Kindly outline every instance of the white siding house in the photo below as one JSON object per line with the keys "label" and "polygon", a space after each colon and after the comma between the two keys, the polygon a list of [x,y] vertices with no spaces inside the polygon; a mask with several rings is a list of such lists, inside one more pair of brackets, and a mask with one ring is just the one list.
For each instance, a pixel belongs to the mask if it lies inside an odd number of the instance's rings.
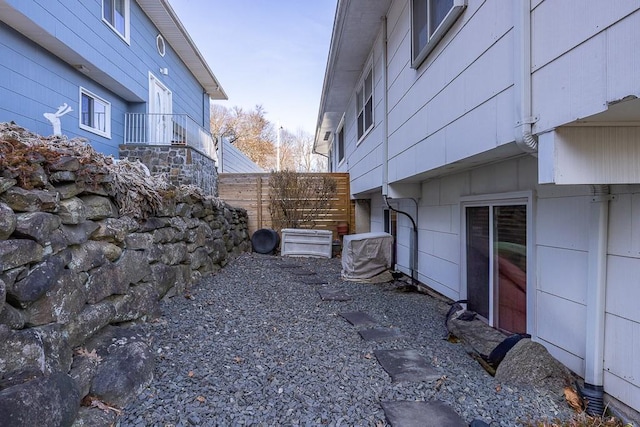
{"label": "white siding house", "polygon": [[[329,156],[332,171],[350,173],[352,197],[368,207],[368,229],[393,231],[397,239],[397,268],[453,300],[463,299],[492,325],[513,332],[526,332],[585,380],[587,387],[599,390],[636,410],[640,410],[640,128],[640,3],[635,0],[520,0],[339,0],[321,99],[314,151]],[[418,226],[415,245],[410,218],[388,211],[389,205],[410,215]]]}

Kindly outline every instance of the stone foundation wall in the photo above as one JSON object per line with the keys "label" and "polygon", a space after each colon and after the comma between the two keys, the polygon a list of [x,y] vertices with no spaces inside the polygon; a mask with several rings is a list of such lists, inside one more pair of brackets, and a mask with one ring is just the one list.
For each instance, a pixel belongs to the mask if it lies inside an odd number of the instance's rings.
{"label": "stone foundation wall", "polygon": [[152,174],[166,174],[173,185],[194,185],[202,188],[206,195],[218,196],[217,179],[217,169],[214,161],[194,148],[180,145],[119,145],[119,159],[127,158],[133,161],[138,160],[144,164]]}
{"label": "stone foundation wall", "polygon": [[[126,325],[151,318],[158,312],[159,300],[175,295],[188,295],[189,287],[204,276],[221,268],[234,256],[250,250],[246,210],[232,208],[216,198],[179,195],[165,203],[155,216],[141,220],[119,215],[115,202],[100,185],[86,185],[77,180],[86,166],[63,156],[55,163],[36,168],[27,189],[17,185],[16,178],[0,178],[0,424],[14,426],[111,425],[117,412],[100,409],[100,404],[120,408],[150,381],[153,373],[153,357],[143,335]],[[192,149],[163,147],[154,151],[166,160],[182,158],[186,162]]]}

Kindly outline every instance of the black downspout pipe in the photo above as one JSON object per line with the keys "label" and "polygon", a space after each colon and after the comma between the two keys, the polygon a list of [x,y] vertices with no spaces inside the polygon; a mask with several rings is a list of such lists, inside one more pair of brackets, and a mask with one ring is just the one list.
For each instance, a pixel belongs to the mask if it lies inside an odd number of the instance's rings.
{"label": "black downspout pipe", "polygon": [[405,215],[411,221],[412,225],[412,248],[410,264],[411,264],[411,277],[412,285],[417,285],[416,268],[417,259],[416,255],[417,253],[418,231],[416,223],[413,217],[409,213],[393,208],[388,202],[387,196],[384,196],[385,203],[389,209],[399,214]]}

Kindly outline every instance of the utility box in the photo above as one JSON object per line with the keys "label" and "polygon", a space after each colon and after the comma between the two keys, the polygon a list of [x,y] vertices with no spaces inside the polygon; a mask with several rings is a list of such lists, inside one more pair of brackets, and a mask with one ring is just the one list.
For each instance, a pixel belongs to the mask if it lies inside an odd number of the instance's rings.
{"label": "utility box", "polygon": [[342,256],[342,275],[343,279],[357,281],[371,278],[391,268],[393,240],[394,240],[392,235],[382,232],[369,232],[344,236]]}
{"label": "utility box", "polygon": [[281,229],[281,255],[286,256],[311,257],[316,257],[331,258],[332,254],[332,232],[328,230],[298,229]]}

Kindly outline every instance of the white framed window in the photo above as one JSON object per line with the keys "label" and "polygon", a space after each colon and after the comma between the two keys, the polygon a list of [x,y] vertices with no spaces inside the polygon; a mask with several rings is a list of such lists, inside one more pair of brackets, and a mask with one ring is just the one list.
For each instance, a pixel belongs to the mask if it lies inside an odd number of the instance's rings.
{"label": "white framed window", "polygon": [[129,43],[130,37],[130,0],[102,0],[102,18],[105,23],[122,38],[125,42]]}
{"label": "white framed window", "polygon": [[111,104],[107,101],[84,88],[80,87],[80,121],[79,126],[80,128],[107,138],[111,138]]}
{"label": "white framed window", "polygon": [[356,94],[357,131],[358,143],[364,137],[373,126],[373,79],[372,66],[369,65],[368,70],[365,74],[361,82],[358,90]]}
{"label": "white framed window", "polygon": [[417,68],[424,60],[446,33],[461,14],[466,6],[466,0],[412,0],[411,4],[412,24],[412,68]]}

